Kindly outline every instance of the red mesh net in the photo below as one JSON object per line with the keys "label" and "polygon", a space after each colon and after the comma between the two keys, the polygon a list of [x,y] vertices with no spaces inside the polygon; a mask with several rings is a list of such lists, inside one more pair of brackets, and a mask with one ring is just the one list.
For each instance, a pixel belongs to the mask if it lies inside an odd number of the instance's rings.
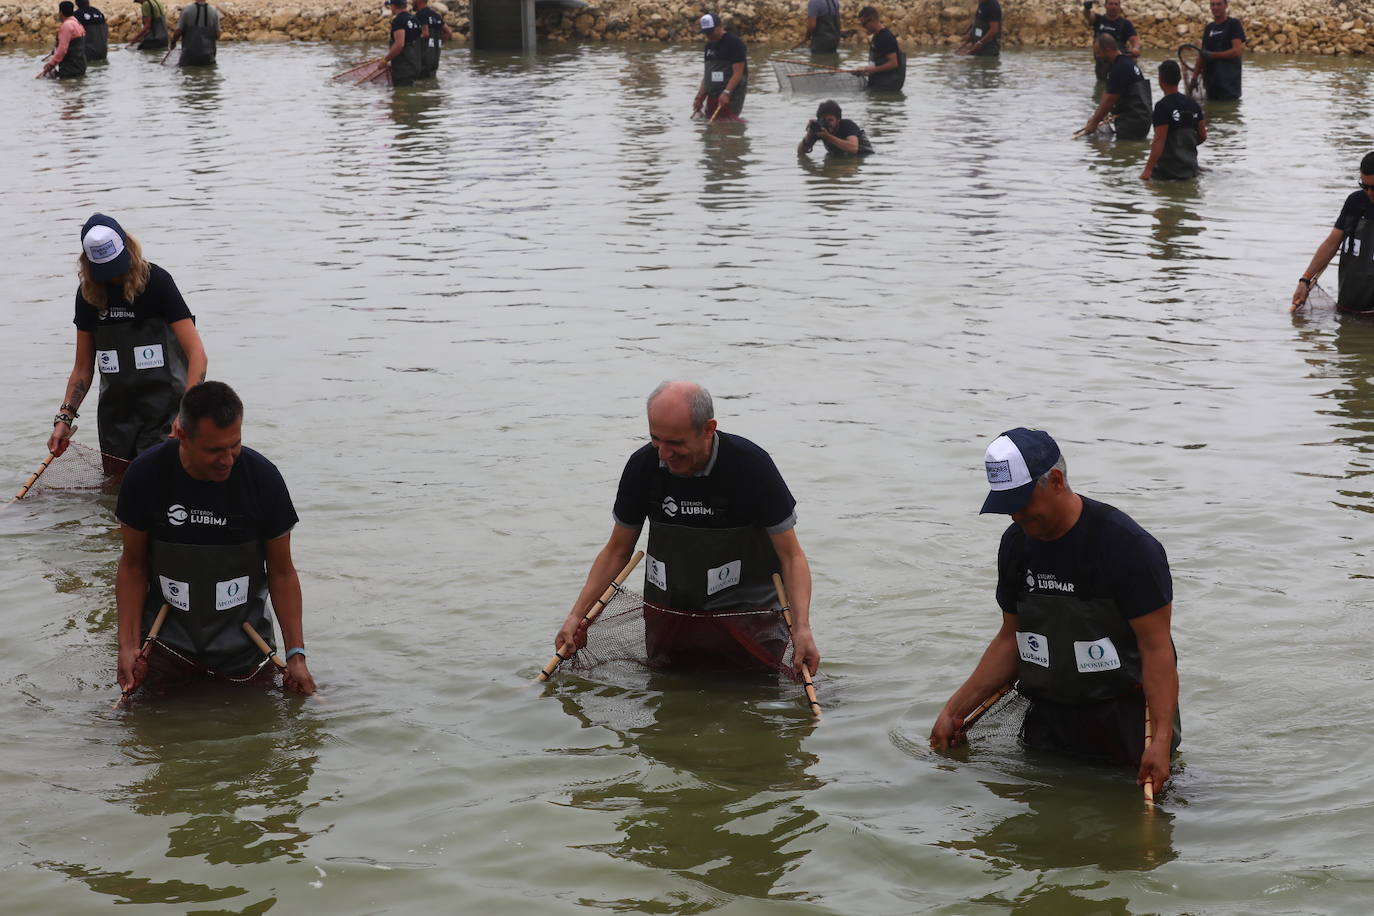
{"label": "red mesh net", "polygon": [[579,673],[602,672],[619,667],[634,669],[690,669],[737,672],[773,672],[794,682],[801,682],[793,669],[793,645],[781,612],[773,609],[694,614],[647,603],[642,596],[622,587],[586,631],[587,643],[563,665]]}

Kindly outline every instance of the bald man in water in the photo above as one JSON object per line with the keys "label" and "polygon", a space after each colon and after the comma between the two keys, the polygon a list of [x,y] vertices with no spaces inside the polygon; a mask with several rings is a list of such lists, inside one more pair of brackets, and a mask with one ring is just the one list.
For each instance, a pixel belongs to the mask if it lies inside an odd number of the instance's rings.
{"label": "bald man in water", "polygon": [[[718,430],[710,394],[702,386],[685,380],[661,383],[647,399],[649,443],[635,452],[626,463],[615,501],[611,536],[596,558],[584,586],[557,635],[554,647],[564,657],[585,643],[585,613],[630,558],[646,518],[650,525],[644,597],[655,606],[698,614],[777,607],[777,596],[770,578],[781,572],[792,614],[793,668],[814,674],[820,661],[809,619],[811,576],[808,561],[796,535],[795,501],[768,453],[747,439]],[[672,633],[656,633],[646,612],[647,650],[651,663],[676,664],[684,647],[671,645]],[[775,619],[748,635],[760,646],[778,646],[779,660],[787,634],[781,621]]]}

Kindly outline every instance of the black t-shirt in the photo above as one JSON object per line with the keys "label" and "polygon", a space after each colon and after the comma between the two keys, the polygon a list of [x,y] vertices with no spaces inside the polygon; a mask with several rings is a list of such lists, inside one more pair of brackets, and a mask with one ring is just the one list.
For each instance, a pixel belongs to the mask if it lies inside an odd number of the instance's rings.
{"label": "black t-shirt", "polygon": [[870,59],[873,64],[878,65],[886,63],[889,55],[897,54],[900,62],[900,49],[894,34],[885,27],[872,36],[870,43]]}
{"label": "black t-shirt", "polygon": [[981,0],[975,14],[975,19],[989,23],[996,22],[1001,22],[1003,18],[1002,10],[998,0]]}
{"label": "black t-shirt", "polygon": [[390,26],[389,34],[394,41],[394,33],[399,30],[403,30],[405,34],[405,44],[409,45],[420,40],[420,24],[414,15],[407,11],[403,11],[394,17]]}
{"label": "black t-shirt", "polygon": [[[829,132],[836,138],[841,140],[856,136],[860,142],[856,155],[867,155],[872,153],[873,149],[862,129],[853,121],[841,118],[837,123],[835,129]],[[828,143],[825,143],[827,151],[842,153],[837,149],[833,150]]]}
{"label": "black t-shirt", "polygon": [[442,39],[444,21],[441,15],[431,7],[427,6],[414,14],[419,25],[429,29],[429,38],[434,39]]}
{"label": "black t-shirt", "polygon": [[1173,602],[1172,580],[1165,551],[1161,544],[1126,514],[1109,505],[1082,496],[1083,514],[1071,530],[1055,541],[1040,541],[1026,536],[1018,524],[1012,523],[1002,536],[998,557],[997,603],[1005,613],[1017,614],[1017,597],[1029,592],[1087,599],[1112,598],[1127,620],[1142,616]]}
{"label": "black t-shirt", "polygon": [[1174,92],[1163,97],[1153,108],[1152,123],[1155,127],[1165,126],[1171,128],[1195,128],[1204,118],[1203,110],[1196,100],[1180,92]]}
{"label": "black t-shirt", "polygon": [[1126,17],[1119,17],[1113,20],[1102,14],[1095,14],[1093,21],[1093,29],[1094,35],[1105,33],[1113,36],[1122,50],[1126,49],[1127,40],[1137,34],[1136,30],[1131,22]]}
{"label": "black t-shirt", "polygon": [[795,500],[768,453],[746,438],[716,431],[716,455],[701,477],[676,477],[661,465],[654,445],[647,444],[631,455],[623,472],[613,509],[615,521],[624,527],[640,527],[645,519],[697,528],[729,528],[759,525],[775,535],[795,525]]}
{"label": "black t-shirt", "polygon": [[1134,59],[1128,54],[1122,53],[1113,61],[1108,70],[1105,79],[1105,88],[1107,93],[1121,96],[1126,94],[1132,85],[1145,79]]}
{"label": "black t-shirt", "polygon": [[1367,220],[1374,221],[1374,202],[1370,201],[1368,194],[1362,190],[1358,190],[1349,195],[1345,201],[1334,227],[1348,233],[1352,232],[1361,217]]}
{"label": "black t-shirt", "polygon": [[1238,20],[1232,17],[1228,17],[1221,23],[1211,22],[1204,28],[1202,50],[1212,52],[1230,50],[1234,39],[1244,42],[1246,38],[1242,25]]}
{"label": "black t-shirt", "polygon": [[274,539],[289,532],[299,520],[282,476],[272,462],[250,448],[244,447],[226,482],[202,481],[192,478],[180,464],[179,440],[170,440],[141,453],[124,474],[115,512],[121,522],[138,531],[153,532],[169,543],[196,545],[227,545]]}
{"label": "black t-shirt", "polygon": [[84,298],[79,289],[76,294],[74,323],[80,331],[94,331],[98,326],[144,318],[161,318],[169,325],[180,320],[193,317],[170,274],[155,264],[150,264],[149,281],[143,292],[131,303],[124,301],[122,286],[107,285],[107,313],[103,316]]}
{"label": "black t-shirt", "polygon": [[717,41],[706,43],[704,51],[704,61],[723,61],[730,64],[745,62],[745,70],[747,74],[747,49],[745,43],[735,34],[727,32]]}

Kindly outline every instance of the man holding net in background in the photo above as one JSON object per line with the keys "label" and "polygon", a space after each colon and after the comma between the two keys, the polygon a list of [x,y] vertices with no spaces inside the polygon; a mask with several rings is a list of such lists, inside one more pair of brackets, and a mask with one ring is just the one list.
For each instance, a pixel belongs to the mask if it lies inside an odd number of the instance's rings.
{"label": "man holding net in background", "polygon": [[[1169,777],[1170,755],[1180,742],[1176,656],[1171,636],[1172,580],[1165,552],[1159,542],[1125,514],[1108,505],[1073,493],[1067,482],[1066,465],[1056,442],[1044,431],[1016,428],[996,438],[984,453],[990,491],[980,512],[1011,515],[1013,523],[1004,531],[998,553],[996,599],[1003,612],[1001,626],[970,677],[950,698],[931,729],[930,744],[940,750],[962,742],[965,716],[1013,680],[1020,695],[1031,701],[1019,733],[1027,747],[1138,768],[1137,780],[1158,790]],[[1153,739],[1146,748],[1147,710]]]}
{"label": "man holding net in background", "polygon": [[1197,146],[1207,139],[1207,127],[1204,113],[1197,101],[1179,91],[1181,68],[1177,61],[1167,59],[1158,66],[1158,79],[1163,96],[1155,107],[1152,119],[1154,134],[1151,151],[1140,176],[1142,180],[1148,181],[1155,178],[1167,180],[1187,180],[1198,175]]}
{"label": "man holding net in background", "polygon": [[1110,113],[1117,140],[1141,140],[1148,136],[1151,127],[1152,97],[1149,83],[1132,57],[1122,54],[1116,40],[1109,34],[1101,33],[1095,41],[1098,52],[1109,64],[1104,91],[1098,106],[1078,134],[1087,135],[1094,133]]}
{"label": "man holding net in background", "polygon": [[1214,19],[1204,27],[1201,56],[1204,67],[1202,76],[1207,100],[1212,101],[1233,101],[1242,98],[1242,60],[1246,38],[1243,27],[1239,20],[1229,16],[1229,5],[1227,0],[1210,0],[1210,10]]}
{"label": "man holding net in background", "polygon": [[[129,468],[121,486],[116,511],[124,543],[115,578],[118,613],[118,681],[126,696],[137,689],[151,670],[166,684],[212,676],[236,682],[254,678],[270,659],[243,629],[246,622],[269,647],[274,643],[272,622],[266,611],[269,594],[286,645],[284,681],[288,688],[310,695],[316,689],[305,660],[301,590],[290,547],[291,531],[298,519],[282,476],[268,459],[241,444],[243,403],[227,384],[209,380],[190,389],[183,398],[172,439],[143,453]],[[139,649],[165,603],[169,611],[146,656]]]}
{"label": "man holding net in background", "polygon": [[809,622],[811,579],[809,564],[796,536],[795,501],[768,453],[745,438],[718,431],[709,392],[693,382],[673,381],[660,384],[647,400],[650,442],[635,452],[625,465],[614,505],[612,534],[594,561],[586,583],[556,637],[555,647],[561,657],[586,644],[585,613],[630,558],[646,518],[650,526],[646,557],[644,625],[647,660],[651,667],[679,666],[720,670],[775,669],[784,659],[788,629],[778,613],[746,613],[778,606],[772,575],[780,571],[792,612],[793,670],[814,673],[820,660]]}
{"label": "man holding net in background", "polygon": [[1083,7],[1084,17],[1093,34],[1096,79],[1104,82],[1110,62],[1097,54],[1095,38],[1100,34],[1111,34],[1123,50],[1133,58],[1138,58],[1140,53],[1140,39],[1132,23],[1122,15],[1121,0],[1104,0],[1105,15],[1091,12],[1095,0],[1084,0]]}
{"label": "man holding net in background", "polygon": [[737,36],[726,32],[724,25],[718,14],[708,13],[700,17],[699,26],[706,42],[704,50],[704,74],[693,103],[692,116],[713,116],[720,105],[727,105],[734,116],[738,117],[742,110],[747,90],[748,69],[746,44]]}
{"label": "man holding net in background", "polygon": [[870,55],[871,66],[858,68],[851,72],[867,76],[867,88],[871,91],[900,91],[904,85],[906,70],[906,59],[893,33],[883,25],[878,10],[871,6],[866,6],[859,11],[859,23],[870,35]]}
{"label": "man holding net in background", "polygon": [[818,105],[816,120],[809,121],[806,134],[798,147],[799,155],[809,154],[818,140],[822,143],[827,153],[845,156],[862,156],[871,154],[874,150],[863,129],[853,122],[843,118],[840,105],[831,99]]}

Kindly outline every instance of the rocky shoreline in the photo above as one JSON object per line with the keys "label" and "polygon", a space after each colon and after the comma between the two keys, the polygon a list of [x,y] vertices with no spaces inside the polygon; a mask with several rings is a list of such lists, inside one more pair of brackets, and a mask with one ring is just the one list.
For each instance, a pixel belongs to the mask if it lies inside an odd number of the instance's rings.
{"label": "rocky shoreline", "polygon": [[[1374,53],[1374,11],[1350,3],[1327,0],[1269,0],[1263,3],[1233,3],[1230,12],[1244,23],[1250,51],[1342,55]],[[221,12],[224,41],[286,42],[295,40],[382,41],[385,18],[379,0],[334,0],[297,5],[261,0],[227,0],[214,3]],[[590,41],[700,42],[695,23],[703,8],[700,4],[657,4],[634,0],[592,0],[582,9],[541,4],[538,22],[540,39],[577,42]],[[1086,47],[1089,41],[1080,3],[1006,0],[1005,46]],[[949,0],[879,1],[886,22],[907,49],[955,45],[969,24],[975,2],[947,6]],[[1145,48],[1172,50],[1185,41],[1197,42],[1210,14],[1199,0],[1125,0],[1125,14],[1135,24]],[[804,0],[771,0],[765,3],[722,4],[719,9],[731,30],[752,41],[797,42],[803,31]],[[0,4],[0,45],[50,45],[56,33],[56,0],[48,3]],[[111,44],[126,40],[139,29],[139,6],[126,0],[118,6],[101,6],[111,25]],[[461,43],[466,40],[470,6],[463,0],[447,5],[436,1]],[[867,38],[856,28],[845,40],[857,50],[865,47]],[[852,26],[857,3],[845,1],[845,26]],[[180,5],[167,3],[169,27],[175,24]]]}

